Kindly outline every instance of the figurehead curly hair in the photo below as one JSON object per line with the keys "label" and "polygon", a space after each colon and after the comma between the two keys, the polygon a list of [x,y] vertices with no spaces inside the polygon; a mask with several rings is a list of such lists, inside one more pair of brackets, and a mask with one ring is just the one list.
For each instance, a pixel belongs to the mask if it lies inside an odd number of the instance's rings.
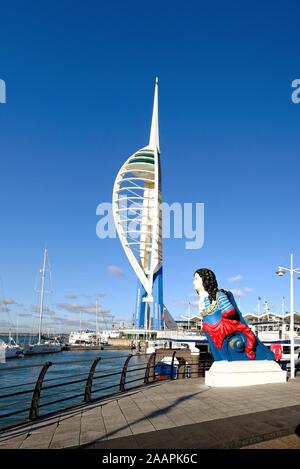
{"label": "figurehead curly hair", "polygon": [[201,268],[197,270],[196,269],[195,274],[197,273],[202,279],[204,290],[208,293],[210,302],[215,301],[216,301],[217,292],[219,291],[217,282],[216,277],[213,271],[209,269],[205,268]]}

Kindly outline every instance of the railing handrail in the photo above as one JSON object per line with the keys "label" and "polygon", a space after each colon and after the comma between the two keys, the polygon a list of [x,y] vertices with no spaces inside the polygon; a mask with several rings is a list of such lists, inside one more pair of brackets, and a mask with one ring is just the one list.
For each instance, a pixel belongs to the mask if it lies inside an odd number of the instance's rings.
{"label": "railing handrail", "polygon": [[[0,399],[8,399],[7,403],[3,403],[2,409],[29,402],[29,407],[0,415],[0,420],[27,412],[28,418],[22,421],[31,421],[40,417],[39,410],[60,403],[81,398],[80,402],[44,412],[43,417],[47,416],[88,403],[102,400],[125,391],[134,389],[162,379],[156,372],[156,352],[143,356],[138,355],[139,361],[132,364],[131,359],[136,356],[131,354],[107,357],[94,357],[84,360],[74,360],[63,362],[50,362],[31,365],[21,365],[22,368],[42,367],[36,382],[7,386],[3,389],[35,385],[34,389],[21,389],[16,392],[0,395]],[[45,378],[48,368],[52,369],[54,365],[58,365],[89,362],[93,363],[84,373],[67,374],[68,381],[55,384],[49,384],[63,377]],[[190,369],[188,374],[182,373],[178,367],[176,371],[175,359],[176,349],[171,356],[170,374],[166,378],[170,380],[194,375],[201,376],[201,372],[211,365],[212,360],[202,360],[199,355],[198,368]],[[126,358],[125,362],[121,362],[118,367],[114,366],[101,370],[102,361],[107,360],[112,362],[121,358]],[[32,393],[32,399],[17,399],[11,403],[9,399]],[[85,388],[73,385],[86,382]],[[86,375],[84,379],[71,379]],[[57,388],[57,393],[48,391]],[[17,370],[21,367],[14,367],[10,369]],[[8,428],[1,426],[0,431]],[[117,379],[109,381],[112,376]],[[20,420],[13,425],[18,426]],[[116,369],[120,371],[110,373]],[[112,392],[104,392],[112,389]]]}

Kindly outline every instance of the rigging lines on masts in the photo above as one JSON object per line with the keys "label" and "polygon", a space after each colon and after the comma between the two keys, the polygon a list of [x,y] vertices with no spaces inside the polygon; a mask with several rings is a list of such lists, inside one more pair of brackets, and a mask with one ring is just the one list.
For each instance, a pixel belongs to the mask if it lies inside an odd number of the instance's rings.
{"label": "rigging lines on masts", "polygon": [[38,344],[42,344],[41,343],[42,321],[44,305],[45,284],[46,264],[47,262],[48,250],[45,246],[43,258],[43,263],[41,271],[41,288],[40,303],[39,314],[40,312],[39,321],[38,343]]}
{"label": "rigging lines on masts", "polygon": [[96,341],[98,344],[98,298],[96,301]]}

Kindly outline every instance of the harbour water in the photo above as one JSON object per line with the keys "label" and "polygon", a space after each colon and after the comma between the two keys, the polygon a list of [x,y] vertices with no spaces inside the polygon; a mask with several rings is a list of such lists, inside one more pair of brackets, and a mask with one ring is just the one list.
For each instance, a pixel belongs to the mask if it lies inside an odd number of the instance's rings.
{"label": "harbour water", "polygon": [[[0,428],[28,418],[29,410],[35,384],[44,364],[48,361],[52,363],[47,372],[43,384],[40,403],[40,416],[77,404],[83,401],[87,377],[92,364],[97,357],[102,357],[97,366],[93,381],[92,394],[93,399],[119,392],[120,374],[130,351],[122,350],[88,350],[64,351],[59,353],[28,356],[8,359],[5,363],[0,363]],[[126,390],[143,383],[148,356],[136,355],[131,358],[126,379]],[[31,391],[25,394],[15,394],[26,390]],[[20,412],[15,415],[9,415],[15,412]],[[64,386],[54,387],[61,384]]]}

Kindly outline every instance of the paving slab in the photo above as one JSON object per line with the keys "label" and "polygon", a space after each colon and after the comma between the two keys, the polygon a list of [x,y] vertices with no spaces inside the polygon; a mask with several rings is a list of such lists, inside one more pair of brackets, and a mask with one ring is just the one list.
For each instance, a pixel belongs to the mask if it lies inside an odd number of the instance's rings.
{"label": "paving slab", "polygon": [[107,438],[106,433],[106,429],[103,418],[102,414],[101,407],[97,407],[83,412],[82,411],[80,432],[79,445],[83,444],[97,440],[106,440]]}
{"label": "paving slab", "polygon": [[136,396],[135,401],[136,405],[137,405],[141,412],[143,412],[146,417],[151,423],[156,430],[159,430],[165,428],[170,428],[175,426],[174,422],[166,415],[164,406],[160,407],[154,403],[151,399],[148,399],[143,395],[139,396]]}
{"label": "paving slab", "polygon": [[34,433],[28,435],[26,439],[25,438],[19,448],[20,449],[48,449],[51,443],[53,437],[53,433],[34,432]]}
{"label": "paving slab", "polygon": [[0,443],[0,449],[19,449],[21,445],[26,438],[27,435],[25,434],[22,435],[13,437],[13,438],[8,439],[4,440]]}
{"label": "paving slab", "polygon": [[159,405],[160,408],[165,409],[165,413],[168,418],[177,426],[187,425],[188,424],[195,421],[192,414],[188,414],[185,409],[177,408],[173,406],[172,400],[168,400],[166,397],[158,396],[160,397],[154,396],[146,396],[151,400],[154,405]]}
{"label": "paving slab", "polygon": [[114,401],[102,406],[102,414],[106,430],[106,434],[108,439],[112,439],[117,438],[124,436],[131,436],[132,433],[124,416],[119,406],[118,401]]}
{"label": "paving slab", "polygon": [[78,446],[80,443],[80,435],[81,415],[81,411],[79,414],[66,418],[61,418],[55,431],[52,439],[50,444],[50,448],[55,449],[65,448],[69,447]]}
{"label": "paving slab", "polygon": [[132,399],[126,400],[120,400],[119,403],[120,408],[127,422],[130,427],[132,434],[145,433],[156,430],[155,428],[145,414],[145,412],[140,409]]}

